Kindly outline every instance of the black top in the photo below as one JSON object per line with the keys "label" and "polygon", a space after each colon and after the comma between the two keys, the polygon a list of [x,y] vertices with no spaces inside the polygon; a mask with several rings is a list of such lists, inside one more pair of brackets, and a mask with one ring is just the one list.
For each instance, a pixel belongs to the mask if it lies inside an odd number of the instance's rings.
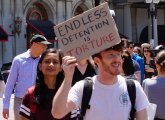
{"label": "black top", "polygon": [[[24,97],[23,100],[22,104],[20,108],[20,114],[26,118],[30,119],[31,120],[31,118],[32,114],[35,118],[32,119],[35,120],[69,120],[69,116],[67,114],[64,118],[60,119],[57,119],[53,118],[52,113],[51,115],[52,102],[53,98],[57,91],[56,89],[47,89],[47,96],[45,96],[45,102],[42,104],[44,104],[44,108],[35,104],[35,103],[30,100],[30,97],[32,94],[30,94],[29,90],[31,89],[28,89],[28,91]],[[33,107],[33,108],[36,107],[35,113],[32,113],[32,107],[31,107],[32,105],[31,104],[34,104]],[[34,94],[34,88],[33,90],[33,94]]]}
{"label": "black top", "polygon": [[154,72],[146,72],[145,70],[145,78],[151,78],[157,75],[156,68],[155,64],[154,59],[151,59],[149,64],[147,64],[145,58],[144,61],[144,67],[146,65],[150,65],[148,66],[154,69]]}
{"label": "black top", "polygon": [[88,64],[86,70],[84,74],[81,73],[77,67],[75,67],[75,69],[73,77],[72,86],[77,82],[84,79],[84,78],[89,77],[94,77],[92,76],[96,75],[96,71],[94,70],[97,69],[93,66],[95,65],[92,65],[88,60]]}

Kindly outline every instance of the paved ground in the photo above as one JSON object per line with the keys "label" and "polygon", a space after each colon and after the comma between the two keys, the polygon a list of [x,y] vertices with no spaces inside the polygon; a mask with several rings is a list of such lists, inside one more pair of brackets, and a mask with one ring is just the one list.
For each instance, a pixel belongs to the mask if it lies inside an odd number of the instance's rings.
{"label": "paved ground", "polygon": [[[8,120],[14,120],[13,117],[13,102],[14,98],[13,100],[14,96],[12,95],[10,103],[10,114],[9,112],[10,116]],[[3,107],[2,98],[0,98],[0,120],[7,120],[3,118],[2,115],[2,109]]]}

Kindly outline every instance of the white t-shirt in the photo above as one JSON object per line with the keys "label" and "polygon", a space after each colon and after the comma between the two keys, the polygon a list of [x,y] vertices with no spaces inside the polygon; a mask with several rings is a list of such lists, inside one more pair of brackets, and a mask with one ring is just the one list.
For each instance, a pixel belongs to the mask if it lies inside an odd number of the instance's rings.
{"label": "white t-shirt", "polygon": [[[90,109],[87,109],[86,114],[84,120],[128,120],[131,108],[131,103],[129,99],[125,78],[119,75],[118,78],[118,82],[113,85],[105,85],[101,84],[98,80],[98,76],[97,75],[92,78],[94,84],[93,85],[93,90],[91,98],[89,103],[90,105]],[[84,81],[79,81],[72,87],[69,93],[68,98],[75,103],[77,107],[81,107],[81,103],[83,92]],[[149,107],[149,103],[147,98],[140,84],[136,81],[135,80],[136,92],[136,100],[135,107],[137,111],[144,110],[142,109],[147,108],[148,105]]]}

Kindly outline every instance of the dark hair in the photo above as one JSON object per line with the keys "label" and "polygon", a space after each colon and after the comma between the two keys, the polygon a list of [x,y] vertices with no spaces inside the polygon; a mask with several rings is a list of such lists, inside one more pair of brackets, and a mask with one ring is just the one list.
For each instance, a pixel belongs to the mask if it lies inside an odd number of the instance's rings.
{"label": "dark hair", "polygon": [[92,56],[93,60],[95,57],[101,58],[101,52],[106,51],[112,50],[117,51],[121,51],[122,52],[124,44],[125,43],[122,42],[118,43],[118,44],[108,48],[100,52],[93,55]]}
{"label": "dark hair", "polygon": [[156,46],[154,50],[153,49],[154,55],[157,55],[161,50],[165,50],[165,46],[161,45],[157,45],[159,46]]}
{"label": "dark hair", "polygon": [[[123,62],[122,67],[124,74],[127,76],[134,74],[135,70],[133,63],[133,61],[130,54],[127,50],[124,50],[123,53],[126,53],[122,55]],[[126,54],[128,55],[125,55]]]}
{"label": "dark hair", "polygon": [[[47,49],[42,55],[39,61],[39,63],[37,69],[37,74],[35,87],[34,92],[34,100],[37,105],[41,107],[46,107],[44,103],[44,101],[48,98],[47,94],[47,90],[48,90],[47,86],[44,81],[44,76],[42,72],[42,71],[39,70],[39,64],[41,64],[43,60],[48,53],[54,53],[58,55],[60,62],[61,65],[62,63],[62,56],[60,50],[58,50],[51,48],[52,49]],[[64,74],[62,70],[61,72],[59,72],[56,79],[55,87],[56,91],[60,86],[64,78]]]}
{"label": "dark hair", "polygon": [[133,48],[134,47],[134,43],[129,41],[128,40],[127,47],[127,48],[132,47]]}
{"label": "dark hair", "polygon": [[147,50],[150,54],[151,57],[154,57],[154,53],[152,49],[150,48],[152,47],[145,47],[144,45],[143,49],[143,53],[144,59],[146,59],[144,55],[144,49],[148,49]]}
{"label": "dark hair", "polygon": [[140,47],[136,46],[133,48],[136,49],[138,53],[139,56],[142,57],[143,57],[142,52]]}
{"label": "dark hair", "polygon": [[155,62],[161,67],[160,70],[161,72],[165,72],[165,50],[163,50],[159,52],[155,58]]}

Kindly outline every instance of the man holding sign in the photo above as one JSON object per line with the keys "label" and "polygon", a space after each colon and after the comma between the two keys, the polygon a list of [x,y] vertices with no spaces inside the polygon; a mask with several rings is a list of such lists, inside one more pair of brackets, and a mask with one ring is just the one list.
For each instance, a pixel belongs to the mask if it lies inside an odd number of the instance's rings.
{"label": "man holding sign", "polygon": [[[89,103],[90,107],[86,112],[85,117],[84,115],[84,120],[128,120],[129,118],[131,107],[131,103],[129,97],[125,80],[120,74],[121,67],[122,61],[121,55],[122,49],[121,45],[116,45],[114,46],[109,48],[98,53],[93,55],[94,61],[97,64],[98,68],[98,75],[95,76],[91,78],[93,83],[92,92],[91,98]],[[63,64],[62,64],[64,72],[65,72],[65,78],[63,83],[58,91],[55,96],[53,102],[52,113],[55,118],[61,118],[76,108],[81,108],[82,96],[83,96],[84,80],[78,82],[71,88],[73,73],[75,65],[76,59],[75,57],[67,56],[66,55],[63,59]],[[133,81],[135,82],[136,90],[136,98],[135,102],[136,116],[136,120],[147,120],[147,113],[146,109],[149,104],[148,100],[142,89],[140,84],[137,81]]]}
{"label": "man holding sign", "polygon": [[[96,49],[91,51],[88,43],[82,43],[89,47],[87,47],[89,51],[89,55],[92,55],[94,61],[98,67],[98,74],[89,79],[92,81],[92,91],[91,96],[89,102],[90,107],[88,106],[86,113],[83,117],[84,120],[126,120],[130,119],[131,103],[129,97],[125,80],[120,74],[121,70],[122,60],[121,56],[122,50],[122,45],[118,34],[116,30],[110,32],[111,28],[116,28],[112,24],[110,28],[107,33],[107,31],[102,31],[102,32],[97,29],[95,32],[97,34],[91,33],[89,34],[94,34],[95,36],[89,37],[89,41],[96,41],[92,44],[92,48],[95,44]],[[77,60],[81,59],[86,54],[82,55],[73,52],[77,47],[76,45],[80,46],[75,39],[69,39],[67,45],[72,42],[76,43],[71,45],[69,50],[74,50],[70,53],[68,53],[69,49],[62,47],[66,46],[62,43],[61,47],[64,53],[62,68],[63,68],[65,75],[64,80],[60,88],[56,94],[53,101],[52,111],[52,115],[56,118],[61,118],[73,110],[77,108],[81,108],[82,101],[83,97],[83,92],[85,84],[85,80],[78,82],[71,88],[74,70],[76,65]],[[139,83],[135,81],[136,95],[135,102],[136,116],[136,120],[147,120],[147,113],[146,109],[149,104],[148,100]],[[59,26],[61,36],[64,36],[71,31],[64,29],[68,25],[61,25]],[[104,9],[106,9],[106,4],[104,4],[94,8],[93,11],[97,10],[99,11],[106,11],[106,17],[109,13]],[[77,30],[77,33],[81,33],[80,31]],[[102,8],[104,10],[98,10]],[[94,18],[93,21],[97,21]],[[102,18],[101,21],[105,21]],[[109,24],[110,26],[110,22],[106,22]],[[101,33],[97,33],[97,30]],[[92,10],[90,13],[93,14]],[[88,14],[89,11],[85,13]],[[62,37],[65,38],[67,37]],[[60,39],[63,40],[65,39]]]}

